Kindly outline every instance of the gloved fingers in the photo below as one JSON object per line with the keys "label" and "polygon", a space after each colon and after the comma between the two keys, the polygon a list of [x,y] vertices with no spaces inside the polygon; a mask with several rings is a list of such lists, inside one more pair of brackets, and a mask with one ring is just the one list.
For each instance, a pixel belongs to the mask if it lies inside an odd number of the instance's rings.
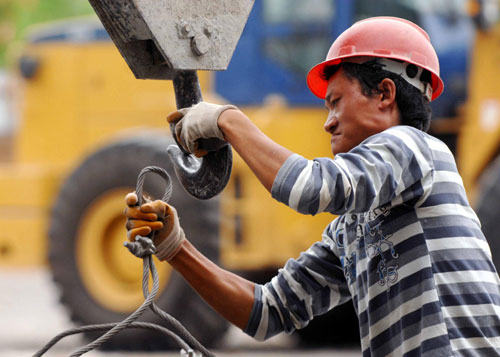
{"label": "gloved fingers", "polygon": [[158,232],[154,238],[154,242],[157,246],[164,240],[171,236],[171,232],[181,229],[180,227],[176,209],[172,206],[166,205],[165,217],[162,219],[163,227],[162,229],[158,231]]}
{"label": "gloved fingers", "polygon": [[131,192],[127,194],[125,198],[125,201],[128,206],[133,206],[137,204],[138,200],[137,194],[135,192]]}
{"label": "gloved fingers", "polygon": [[134,242],[136,238],[136,236],[147,236],[151,233],[152,229],[148,226],[142,226],[144,227],[135,228],[127,231],[127,237],[129,241]]}
{"label": "gloved fingers", "polygon": [[202,148],[201,149],[199,139],[206,139],[217,138],[224,142],[225,138],[223,133],[220,129],[217,122],[219,117],[224,110],[233,109],[238,110],[237,107],[230,105],[221,105],[204,102],[200,102],[189,108],[184,108],[170,114],[167,118],[168,123],[175,123],[174,134],[179,145],[186,151],[192,153],[198,157],[203,157],[212,149]]}
{"label": "gloved fingers", "polygon": [[154,221],[158,220],[158,215],[154,213],[142,212],[139,206],[133,206],[131,207],[129,206],[125,208],[124,213],[123,213],[126,218],[131,219],[138,219],[148,221]]}
{"label": "gloved fingers", "polygon": [[189,108],[182,108],[167,115],[167,121],[169,124],[176,123],[184,117],[187,113]]}
{"label": "gloved fingers", "polygon": [[194,153],[198,147],[198,143],[197,142],[193,142],[186,131],[183,132],[183,124],[184,118],[183,118],[177,122],[175,126],[175,133],[177,140],[177,141],[187,152]]}
{"label": "gloved fingers", "polygon": [[[194,151],[194,155],[199,158],[200,158],[206,155],[207,153],[208,155],[208,151],[204,149],[198,149],[198,146],[200,145],[196,145],[197,148]],[[198,144],[197,142],[196,144]]]}
{"label": "gloved fingers", "polygon": [[131,230],[137,228],[145,227],[146,226],[153,230],[159,230],[163,228],[163,223],[160,221],[153,221],[155,222],[141,220],[137,219],[128,219],[126,225],[126,229]]}
{"label": "gloved fingers", "polygon": [[[136,204],[137,204],[138,200],[137,194],[135,192],[131,192],[126,195],[125,200],[128,207],[125,208],[123,214],[128,218],[147,220],[151,221],[155,221],[158,219],[157,215],[151,214],[144,214]],[[143,195],[143,202],[147,203],[152,201],[148,198]]]}
{"label": "gloved fingers", "polygon": [[177,210],[173,206],[166,204],[165,217],[176,216],[177,214]]}
{"label": "gloved fingers", "polygon": [[165,217],[168,210],[170,206],[166,203],[160,200],[155,200],[155,201],[143,204],[140,208],[141,212],[145,213],[154,214],[155,214],[161,219]]}
{"label": "gloved fingers", "polygon": [[169,206],[169,210],[166,213],[164,220],[164,225],[167,230],[168,227],[168,231],[170,231],[176,223],[176,218],[177,212]]}
{"label": "gloved fingers", "polygon": [[175,134],[177,141],[184,149],[184,150],[189,151],[188,144],[187,146],[184,140],[183,142],[183,137],[181,136],[182,130],[182,124],[184,116],[188,113],[188,108],[184,108],[169,114],[167,117],[167,120],[170,124],[175,123],[174,130],[175,130]]}
{"label": "gloved fingers", "polygon": [[183,118],[181,118],[176,124],[174,130],[175,128],[175,133],[177,140],[177,141],[185,150],[189,150],[183,141],[182,131]]}
{"label": "gloved fingers", "polygon": [[197,141],[193,141],[189,139],[185,136],[181,136],[181,143],[182,145],[188,152],[193,153],[197,150],[199,145]]}

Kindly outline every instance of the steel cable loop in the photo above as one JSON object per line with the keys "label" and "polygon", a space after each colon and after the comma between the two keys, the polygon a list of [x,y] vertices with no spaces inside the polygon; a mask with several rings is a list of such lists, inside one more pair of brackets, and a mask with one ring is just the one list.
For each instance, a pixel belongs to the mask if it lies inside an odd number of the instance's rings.
{"label": "steel cable loop", "polygon": [[136,193],[138,197],[138,206],[142,205],[143,201],[143,188],[146,176],[147,173],[152,172],[157,174],[161,176],[165,180],[166,184],[166,188],[163,196],[161,201],[167,202],[170,200],[172,193],[172,184],[170,176],[167,171],[162,168],[155,166],[148,166],[141,170],[140,174],[139,172],[136,188]]}
{"label": "steel cable loop", "polygon": [[[156,166],[148,166],[143,168],[139,174],[136,185],[136,190],[135,190],[138,200],[137,205],[140,206],[144,203],[143,190],[144,185],[146,177],[146,174],[150,172],[155,173],[162,177],[165,180],[166,186],[164,194],[161,200],[167,203],[170,199],[172,194],[172,183],[171,178],[167,171],[160,167]],[[149,253],[148,249],[142,246],[141,246],[140,242],[127,242],[125,245],[131,252],[133,254],[140,258],[142,258]],[[152,241],[154,237],[156,232],[156,231],[152,231],[149,236]],[[151,242],[151,246],[153,247],[152,253],[156,251],[156,247]]]}
{"label": "steel cable loop", "polygon": [[[204,355],[209,357],[216,356],[207,349],[197,340],[191,334],[178,320],[161,309],[153,302],[150,307],[157,315],[167,321],[171,327],[175,329],[190,346],[192,346]],[[141,170],[138,176],[136,188],[136,193],[138,197],[138,204],[141,205],[143,196],[143,187],[147,173],[152,172],[157,174],[164,178],[166,183],[166,188],[163,196],[162,201],[167,202],[169,201],[172,194],[172,182],[170,176],[166,170],[156,166],[148,166]],[[144,298],[148,293],[148,288],[149,278],[143,279],[143,286],[142,284]],[[157,275],[156,267],[152,259],[150,261],[151,272],[153,276]],[[151,234],[151,239],[154,237]]]}
{"label": "steel cable loop", "polygon": [[[142,248],[143,254],[139,255],[131,249],[132,245],[137,242],[127,242],[126,247],[135,255],[143,259],[143,271],[142,288],[145,299],[142,305],[124,320],[118,323],[96,324],[70,329],[57,335],[53,338],[41,349],[34,354],[33,357],[40,357],[63,338],[72,335],[85,332],[107,330],[105,334],[70,355],[70,357],[78,357],[100,346],[121,331],[127,328],[141,328],[155,330],[173,338],[183,350],[189,353],[193,352],[190,346],[194,347],[205,356],[214,357],[215,355],[206,349],[200,342],[196,340],[182,324],[173,317],[159,308],[154,302],[159,290],[159,276],[151,255],[146,248]],[[151,172],[157,173],[165,179],[167,186],[162,200],[166,202],[169,200],[172,194],[172,183],[169,175],[164,169],[154,166],[150,166],[143,169],[139,175],[136,190],[138,196],[139,206],[142,202],[142,191],[146,173]],[[159,317],[167,321],[171,326],[177,330],[178,334],[162,326],[151,323],[141,322],[135,322],[149,306]],[[142,237],[143,241],[151,245],[154,251],[154,245],[151,238]],[[153,285],[151,291],[149,291],[149,279],[150,273],[153,280]]]}

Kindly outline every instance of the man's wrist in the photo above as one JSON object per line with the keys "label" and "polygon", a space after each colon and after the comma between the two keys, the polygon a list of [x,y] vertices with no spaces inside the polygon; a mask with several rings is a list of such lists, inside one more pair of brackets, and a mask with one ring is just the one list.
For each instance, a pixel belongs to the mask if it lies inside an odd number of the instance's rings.
{"label": "man's wrist", "polygon": [[222,112],[218,118],[217,124],[221,132],[223,133],[225,140],[227,140],[230,133],[231,129],[237,121],[247,119],[246,115],[238,109],[227,109]]}
{"label": "man's wrist", "polygon": [[176,270],[182,269],[182,268],[185,264],[193,259],[193,255],[192,251],[194,247],[192,245],[188,240],[189,239],[185,239],[180,246],[179,249],[173,258],[167,262]]}
{"label": "man's wrist", "polygon": [[159,260],[165,261],[169,261],[173,259],[178,253],[182,244],[185,240],[185,235],[183,229],[178,225],[176,225],[170,235],[163,240],[157,247],[156,255]]}

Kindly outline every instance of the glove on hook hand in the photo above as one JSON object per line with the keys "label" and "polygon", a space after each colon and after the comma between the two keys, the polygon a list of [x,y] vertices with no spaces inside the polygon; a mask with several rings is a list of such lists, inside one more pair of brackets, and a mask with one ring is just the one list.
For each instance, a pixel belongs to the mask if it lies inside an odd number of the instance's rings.
{"label": "glove on hook hand", "polygon": [[[179,180],[188,193],[199,199],[209,199],[220,193],[226,185],[230,176],[232,165],[232,151],[230,145],[219,138],[215,137],[208,139],[200,139],[197,149],[201,155],[203,149],[206,153],[201,161],[187,151],[179,142],[176,135],[175,123],[171,123],[170,128],[177,145],[170,145],[167,150],[173,163],[176,174]],[[200,88],[197,75],[195,71],[178,71],[173,80],[177,106],[178,109],[191,107],[202,100]]]}

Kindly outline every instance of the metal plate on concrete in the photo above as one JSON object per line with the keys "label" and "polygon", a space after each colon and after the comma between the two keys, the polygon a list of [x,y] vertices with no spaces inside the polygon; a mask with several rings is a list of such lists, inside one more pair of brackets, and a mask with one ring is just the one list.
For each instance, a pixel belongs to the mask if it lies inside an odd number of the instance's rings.
{"label": "metal plate on concrete", "polygon": [[89,0],[110,36],[137,78],[146,79],[172,79],[176,70],[225,70],[229,63],[255,0]]}

